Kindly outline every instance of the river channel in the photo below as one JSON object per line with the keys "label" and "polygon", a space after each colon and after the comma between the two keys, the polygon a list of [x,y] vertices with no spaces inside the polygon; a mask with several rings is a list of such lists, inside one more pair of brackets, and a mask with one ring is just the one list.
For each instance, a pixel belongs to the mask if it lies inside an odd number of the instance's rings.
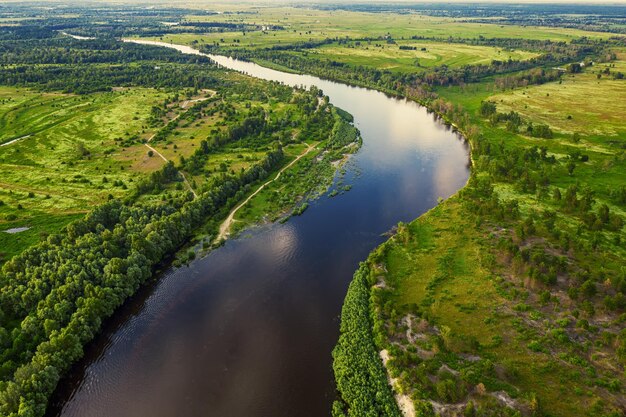
{"label": "river channel", "polygon": [[[285,73],[224,57],[210,56],[221,65],[263,79],[321,88],[331,103],[352,113],[363,138],[363,147],[348,160],[344,182],[353,189],[334,197],[324,196],[310,204],[304,214],[285,223],[259,227],[227,241],[225,245],[183,267],[165,269],[156,282],[142,289],[106,322],[101,333],[86,347],[85,356],[60,383],[48,408],[48,416],[79,417],[197,417],[327,417],[335,396],[331,352],[337,340],[342,302],[353,273],[369,252],[386,239],[383,234],[400,221],[410,221],[436,205],[439,197],[446,198],[464,186],[468,177],[468,148],[462,138],[419,105],[411,101],[390,97],[380,92],[303,75]],[[188,53],[199,53],[188,47],[156,43]]]}

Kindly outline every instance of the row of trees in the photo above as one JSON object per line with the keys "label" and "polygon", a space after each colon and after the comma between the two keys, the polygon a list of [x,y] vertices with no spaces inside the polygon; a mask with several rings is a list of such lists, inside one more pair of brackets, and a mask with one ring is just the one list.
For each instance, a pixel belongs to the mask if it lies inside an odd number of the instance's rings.
{"label": "row of trees", "polygon": [[373,325],[370,310],[370,288],[373,284],[369,267],[363,263],[356,272],[350,285],[342,309],[339,341],[333,351],[333,368],[340,399],[334,402],[332,410],[333,417],[351,416],[355,417],[368,416],[402,417],[387,380],[386,372],[381,362],[372,332]]}
{"label": "row of trees", "polygon": [[7,67],[0,67],[0,84],[5,85],[22,87],[26,86],[37,87],[45,91],[60,91],[70,93],[84,94],[101,91],[110,91],[112,87],[125,86],[131,87],[135,86],[159,88],[180,88],[189,86],[197,88],[215,88],[223,82],[219,80],[220,74],[214,72],[209,65],[195,64],[162,64],[142,62],[136,64],[109,65],[105,64],[67,65],[50,65],[42,66],[26,64]]}
{"label": "row of trees", "polygon": [[16,40],[0,40],[0,65],[33,64],[64,64],[113,63],[118,64],[145,61],[155,61],[175,63],[210,63],[208,57],[187,55],[172,49],[153,46],[122,42],[112,39],[97,39],[77,40],[70,37],[56,34],[56,37],[25,41],[20,39]]}

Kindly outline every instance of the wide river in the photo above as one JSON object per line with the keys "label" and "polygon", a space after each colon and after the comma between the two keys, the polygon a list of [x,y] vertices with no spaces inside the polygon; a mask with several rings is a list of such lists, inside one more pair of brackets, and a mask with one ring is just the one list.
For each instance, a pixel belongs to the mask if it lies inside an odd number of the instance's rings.
{"label": "wide river", "polygon": [[[230,58],[210,56],[221,65],[263,79],[321,88],[334,104],[352,113],[363,138],[363,148],[348,161],[345,182],[353,186],[349,192],[332,198],[325,196],[311,204],[306,213],[283,224],[273,224],[252,230],[184,267],[165,270],[154,284],[148,285],[106,322],[100,335],[86,347],[86,355],[60,383],[48,410],[48,416],[105,417],[210,417],[327,417],[335,396],[331,352],[338,338],[339,316],[346,290],[359,262],[365,260],[369,252],[387,238],[382,235],[400,221],[410,221],[436,205],[439,197],[449,197],[465,184],[469,174],[467,146],[461,138],[415,102],[389,97],[382,93],[309,76],[284,73]],[[161,44],[188,53],[199,53],[189,47]]]}

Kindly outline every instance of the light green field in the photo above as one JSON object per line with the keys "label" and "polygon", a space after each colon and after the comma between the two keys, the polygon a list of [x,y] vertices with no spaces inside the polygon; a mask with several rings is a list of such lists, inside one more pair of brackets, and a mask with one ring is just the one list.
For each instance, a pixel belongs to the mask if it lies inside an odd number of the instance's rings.
{"label": "light green field", "polygon": [[265,25],[280,25],[292,32],[291,39],[305,39],[318,37],[353,36],[383,36],[390,33],[394,38],[408,38],[414,35],[432,37],[477,37],[481,35],[485,37],[500,37],[534,39],[566,40],[582,36],[605,38],[611,36],[606,33],[590,32],[573,29],[528,26],[522,30],[518,27],[509,25],[465,23],[449,18],[425,16],[417,14],[369,13],[337,10],[327,11],[302,8],[242,6],[227,6],[228,11],[255,11],[259,14],[223,14],[215,16],[188,16],[187,20],[231,22]]}
{"label": "light green field", "polygon": [[[41,234],[57,231],[60,227],[106,200],[109,195],[121,197],[137,178],[137,173],[133,166],[136,161],[144,161],[144,170],[155,169],[162,165],[156,159],[148,158],[144,148],[138,145],[128,148],[120,147],[118,141],[145,134],[151,107],[164,99],[166,95],[155,90],[137,89],[80,96],[61,94],[44,94],[24,89],[1,87],[0,92],[0,141],[6,143],[13,139],[23,137],[16,142],[0,147],[0,243],[3,253],[12,253],[39,240]],[[1,231],[14,227],[31,227],[28,231],[12,236]]]}
{"label": "light green field", "polygon": [[[191,15],[186,17],[188,21],[202,21],[240,23],[260,25],[280,25],[286,30],[276,30],[243,32],[232,32],[197,34],[172,34],[149,38],[169,42],[191,45],[216,43],[223,47],[239,49],[254,49],[312,41],[318,41],[330,38],[357,38],[370,37],[383,39],[387,34],[397,40],[408,39],[414,36],[432,37],[445,39],[449,37],[475,38],[483,37],[520,38],[542,40],[566,41],[583,36],[594,38],[608,38],[610,34],[562,28],[526,27],[522,30],[518,26],[479,23],[462,23],[450,18],[431,17],[414,14],[367,13],[340,11],[326,11],[301,8],[259,7],[240,5],[242,6],[222,6],[223,10],[233,13],[207,16]],[[259,14],[237,13],[237,12],[255,12]],[[484,57],[484,52],[479,55]]]}
{"label": "light green field", "polygon": [[[540,55],[532,52],[516,50],[510,51],[499,48],[483,46],[436,42],[399,41],[395,44],[388,44],[384,41],[361,42],[358,46],[354,42],[348,45],[329,45],[307,51],[311,55],[317,55],[321,58],[330,59],[353,65],[361,65],[404,72],[413,72],[418,71],[422,68],[444,65],[451,67],[458,67],[468,65],[490,64],[494,60],[526,60]],[[406,50],[400,49],[400,45],[414,47],[417,50]]]}
{"label": "light green field", "polygon": [[[609,64],[598,64],[579,74],[564,74],[562,83],[550,83],[516,90],[494,95],[488,99],[497,103],[503,111],[513,110],[530,119],[547,124],[559,131],[567,133],[573,133],[577,132],[583,135],[598,135],[626,137],[626,126],[623,119],[626,114],[626,80],[615,80],[609,75],[603,75],[599,80],[596,73],[605,69]],[[626,61],[615,61],[610,69],[613,73],[619,71],[626,74]]]}

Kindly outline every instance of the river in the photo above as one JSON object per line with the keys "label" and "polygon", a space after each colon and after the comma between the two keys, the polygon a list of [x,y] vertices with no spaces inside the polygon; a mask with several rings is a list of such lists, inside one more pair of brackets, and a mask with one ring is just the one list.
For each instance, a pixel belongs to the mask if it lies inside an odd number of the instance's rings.
{"label": "river", "polygon": [[[379,92],[303,75],[289,74],[224,57],[209,56],[221,65],[263,79],[321,88],[332,103],[352,113],[363,137],[363,147],[348,161],[345,182],[353,186],[349,192],[332,198],[325,196],[311,204],[304,214],[285,223],[255,228],[187,266],[165,270],[154,283],[145,287],[106,322],[102,332],[87,346],[85,356],[60,383],[50,403],[47,415],[69,417],[171,417],[175,416],[256,417],[318,417],[328,415],[335,396],[331,352],[337,340],[341,305],[353,273],[369,252],[387,238],[382,235],[400,221],[410,221],[436,205],[439,197],[449,197],[465,184],[469,174],[467,145],[459,136],[416,103],[387,96]],[[156,43],[188,53],[200,53],[188,47]]]}

